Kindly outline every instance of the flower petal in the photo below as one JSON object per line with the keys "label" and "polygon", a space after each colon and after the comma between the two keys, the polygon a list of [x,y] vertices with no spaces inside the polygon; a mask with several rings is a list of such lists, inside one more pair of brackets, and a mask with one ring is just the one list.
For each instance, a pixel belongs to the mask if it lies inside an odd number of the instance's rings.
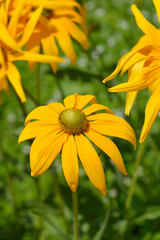
{"label": "flower petal", "polygon": [[141,50],[142,52],[142,50],[150,48],[150,46],[146,45],[148,46],[141,46],[141,47],[131,51],[126,54],[120,58],[120,59],[115,70],[114,70],[112,74],[111,74],[101,82],[105,83],[107,81],[108,81],[115,77],[120,71],[124,66],[130,59],[135,54],[139,51]]}
{"label": "flower petal", "polygon": [[104,110],[109,113],[112,114],[114,114],[109,108],[103,105],[99,104],[93,104],[83,110],[83,111],[85,115],[90,115],[90,114],[99,110]]}
{"label": "flower petal", "polygon": [[34,11],[31,16],[24,29],[22,37],[20,39],[19,44],[21,47],[25,45],[31,36],[34,29],[41,14],[43,7],[41,6],[37,8],[38,9]]}
{"label": "flower petal", "polygon": [[21,12],[24,6],[25,2],[25,0],[20,0],[22,1],[18,1],[17,4],[17,5],[9,22],[8,26],[8,30],[10,34],[13,38],[16,36],[18,24]]}
{"label": "flower petal", "polygon": [[83,166],[90,180],[95,187],[104,195],[106,194],[106,187],[105,180],[105,176],[102,164],[95,150],[91,144],[88,139],[81,134],[82,135],[77,135],[75,136],[78,153],[79,156]]}
{"label": "flower petal", "polygon": [[61,130],[59,125],[57,124],[53,124],[51,120],[50,121],[48,120],[41,120],[39,121],[34,121],[29,123],[24,129],[20,135],[18,141],[18,143],[22,142],[29,139],[35,138],[39,135],[45,132],[52,132],[57,130]]}
{"label": "flower petal", "polygon": [[48,107],[53,110],[58,114],[59,114],[66,109],[65,108],[61,103],[59,103],[54,102],[49,104],[48,103]]}
{"label": "flower petal", "polygon": [[87,117],[89,121],[95,120],[97,121],[90,122],[90,128],[102,134],[110,136],[117,137],[127,140],[133,144],[134,146],[134,150],[136,147],[136,138],[135,133],[131,126],[122,118],[118,116],[111,114],[106,113],[102,113],[98,114],[95,114],[91,116]]}
{"label": "flower petal", "polygon": [[154,43],[154,44],[156,43],[159,47],[160,38],[160,34],[158,30],[151,24],[149,23],[139,10],[136,6],[137,5],[132,4],[131,9],[135,17],[136,21],[136,22],[138,26],[147,36],[151,38]]}
{"label": "flower petal", "polygon": [[17,94],[20,98],[22,102],[25,102],[26,100],[24,92],[22,86],[21,81],[21,77],[17,69],[12,63],[8,62],[8,66],[7,73],[6,71],[9,80],[15,90]]}
{"label": "flower petal", "polygon": [[75,108],[82,109],[86,104],[91,103],[91,104],[96,103],[96,97],[92,95],[83,95],[85,96],[81,95],[77,95],[76,97]]}
{"label": "flower petal", "polygon": [[64,143],[62,151],[62,165],[64,174],[67,182],[72,191],[75,192],[77,188],[78,183],[79,171],[77,155],[77,151],[74,138],[72,135],[69,135],[67,141]]}
{"label": "flower petal", "polygon": [[118,148],[117,147],[110,139],[106,137],[91,129],[90,129],[85,135],[96,145],[110,157],[121,172],[125,175],[127,175],[127,171],[126,171],[124,163],[121,155]]}
{"label": "flower petal", "polygon": [[67,138],[67,134],[61,133],[58,134],[58,131],[54,131],[56,132],[45,133],[41,135],[38,136],[34,141],[31,147],[30,155],[31,175],[34,176],[39,175],[46,171],[50,166],[55,159],[59,152],[60,152],[63,145]]}
{"label": "flower petal", "polygon": [[46,105],[47,106],[42,106],[38,107],[28,114],[27,118],[26,116],[25,125],[26,125],[32,120],[47,120],[52,121],[52,124],[57,124],[58,122],[58,116],[57,112],[53,111],[54,110],[50,108]]}
{"label": "flower petal", "polygon": [[76,93],[74,94],[69,96],[64,99],[64,101],[63,101],[66,108],[74,108],[77,95],[79,94]]}
{"label": "flower petal", "polygon": [[142,131],[140,137],[140,141],[138,142],[142,143],[145,139],[151,128],[155,120],[155,119],[160,111],[160,83],[159,85],[155,91],[154,91],[147,104],[145,111],[145,120]]}
{"label": "flower petal", "polygon": [[[129,69],[128,74],[128,81],[132,81],[141,74],[143,66],[144,66],[145,60],[142,60],[136,63]],[[138,92],[136,91],[134,92],[128,92],[127,95],[125,109],[125,114],[129,116],[130,112],[131,109],[133,105],[136,98]]]}
{"label": "flower petal", "polygon": [[153,0],[153,2],[155,6],[157,14],[159,21],[160,23],[160,1],[158,0]]}

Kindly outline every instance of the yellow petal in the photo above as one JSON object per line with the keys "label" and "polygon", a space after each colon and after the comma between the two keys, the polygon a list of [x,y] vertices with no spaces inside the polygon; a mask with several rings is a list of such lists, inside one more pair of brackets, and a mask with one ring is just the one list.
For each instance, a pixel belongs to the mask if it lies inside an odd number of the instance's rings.
{"label": "yellow petal", "polygon": [[22,86],[21,81],[21,77],[17,69],[12,63],[8,62],[8,68],[6,74],[7,72],[7,76],[10,82],[15,90],[17,94],[21,100],[23,102],[27,101],[26,100],[24,92]]}
{"label": "yellow petal", "polygon": [[74,138],[72,135],[69,135],[67,140],[64,144],[62,151],[62,165],[64,174],[67,182],[72,191],[75,192],[77,188],[78,183],[79,171],[77,155],[77,151]]}
{"label": "yellow petal", "polygon": [[10,61],[15,61],[24,60],[36,62],[49,63],[59,62],[63,62],[66,60],[57,56],[53,56],[38,54],[30,52],[24,51],[20,54],[15,54],[10,57]]}
{"label": "yellow petal", "polygon": [[[142,60],[136,63],[129,69],[128,76],[128,81],[132,81],[140,75],[142,71],[143,65],[144,67],[145,60]],[[136,98],[138,92],[137,91],[135,92],[131,92],[127,93],[126,103],[125,108],[125,114],[129,116],[130,111],[133,105]]]}
{"label": "yellow petal", "polygon": [[9,22],[8,26],[8,30],[10,34],[13,38],[16,36],[18,24],[20,16],[21,13],[25,3],[25,0],[20,0],[22,1],[18,1],[17,4],[16,8],[14,9],[13,14]]}
{"label": "yellow petal", "polygon": [[84,49],[88,49],[88,47],[89,47],[87,38],[83,32],[76,26],[77,25],[72,22],[74,21],[72,21],[68,18],[67,17],[65,18],[65,17],[60,20],[62,23],[62,24],[70,35],[83,46]]}
{"label": "yellow petal", "polygon": [[118,148],[117,147],[109,138],[105,137],[97,132],[91,129],[85,134],[95,145],[96,145],[110,157],[121,172],[125,175],[127,175],[127,174],[123,160]]}
{"label": "yellow petal", "polygon": [[101,82],[106,83],[104,82],[108,81],[115,77],[120,71],[124,66],[130,59],[130,58],[134,56],[134,53],[135,55],[138,51],[142,50],[141,51],[145,49],[148,49],[149,48],[148,44],[147,46],[141,46],[141,47],[131,51],[126,54],[120,58],[120,59],[115,70],[114,70],[112,74],[111,74]]}
{"label": "yellow petal", "polygon": [[150,85],[148,89],[149,89],[149,91],[151,94],[156,90],[160,83],[160,80],[159,79],[157,80],[152,84]]}
{"label": "yellow petal", "polygon": [[63,31],[60,31],[55,34],[55,38],[56,37],[61,48],[67,57],[71,60],[72,64],[74,64],[75,66],[76,62],[76,54],[73,47],[72,42],[70,38],[68,33],[67,33],[64,28]]}
{"label": "yellow petal", "polygon": [[53,110],[58,114],[60,114],[63,110],[64,112],[65,108],[61,103],[57,103],[53,102],[53,103],[48,104],[48,107]]}
{"label": "yellow petal", "polygon": [[109,108],[103,105],[99,104],[93,104],[83,110],[83,111],[85,115],[90,115],[90,114],[99,110],[104,110],[109,113],[112,114],[114,114]]}
{"label": "yellow petal", "polygon": [[105,176],[102,164],[95,150],[91,144],[88,139],[81,134],[82,135],[77,135],[75,136],[77,149],[78,153],[79,156],[83,166],[90,180],[95,187],[104,195],[106,194],[106,191]]}
{"label": "yellow petal", "polygon": [[160,1],[158,0],[153,0],[153,2],[155,6],[158,17],[160,23]]}
{"label": "yellow petal", "polygon": [[18,45],[10,35],[8,31],[4,25],[0,22],[0,29],[1,33],[0,36],[0,40],[6,45],[12,49],[18,51],[18,52],[22,52],[22,51]]}
{"label": "yellow petal", "polygon": [[145,139],[151,128],[155,120],[155,119],[160,111],[160,83],[159,85],[155,91],[154,91],[147,104],[145,111],[145,120],[142,131],[140,137],[140,143],[142,143]]}
{"label": "yellow petal", "polygon": [[[133,144],[134,146],[134,150],[136,147],[136,138],[135,133],[131,126],[122,118],[118,116],[111,114],[105,113],[101,113],[99,114],[95,114],[91,116],[87,117],[90,122],[91,120],[90,125],[91,129],[92,129],[102,134],[110,136],[117,137],[127,140]],[[95,120],[97,121],[92,121]]]}
{"label": "yellow petal", "polygon": [[55,132],[44,133],[35,139],[31,147],[30,155],[31,175],[34,176],[39,175],[45,172],[50,166],[55,159],[58,154],[61,150],[63,145],[67,138],[67,134],[62,133],[58,134],[59,133],[55,131]]}
{"label": "yellow petal", "polygon": [[64,104],[66,108],[74,108],[75,104],[76,98],[78,95],[77,93],[74,94],[69,96],[64,99]]}
{"label": "yellow petal", "polygon": [[141,13],[137,7],[135,6],[137,5],[132,4],[132,5],[131,9],[135,17],[136,21],[137,24],[140,29],[149,37],[153,40],[154,44],[156,43],[159,47],[160,38],[160,34],[158,30],[151,24],[149,23]]}
{"label": "yellow petal", "polygon": [[[55,41],[53,34],[50,33],[47,37],[41,39],[42,47],[45,54],[48,55],[58,56],[58,48]],[[55,74],[57,70],[57,63],[52,63],[51,66],[54,72]]]}
{"label": "yellow petal", "polygon": [[31,16],[24,29],[22,37],[21,37],[19,42],[19,46],[21,46],[21,47],[25,45],[31,36],[34,29],[41,14],[43,8],[41,5],[38,9],[33,12]]}
{"label": "yellow petal", "polygon": [[83,95],[85,96],[81,95],[77,95],[76,97],[75,108],[81,109],[86,105],[89,103],[94,104],[92,103],[96,103],[96,97],[92,95]]}
{"label": "yellow petal", "polygon": [[47,120],[52,121],[53,124],[57,124],[58,120],[58,116],[57,112],[52,110],[52,109],[47,106],[42,106],[38,107],[28,114],[27,118],[26,116],[25,125],[26,125],[32,120]]}
{"label": "yellow petal", "polygon": [[50,121],[48,120],[42,120],[38,121],[34,121],[29,123],[23,130],[19,137],[18,142],[19,143],[29,139],[35,138],[41,134],[45,132],[43,131],[49,132],[53,132],[59,130],[60,130],[60,126],[56,124],[54,125],[50,119]]}

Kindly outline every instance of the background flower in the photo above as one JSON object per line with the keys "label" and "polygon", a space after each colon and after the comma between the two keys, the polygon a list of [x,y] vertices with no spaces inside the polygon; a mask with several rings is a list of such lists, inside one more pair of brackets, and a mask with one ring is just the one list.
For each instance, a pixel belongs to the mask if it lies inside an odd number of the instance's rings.
{"label": "background flower", "polygon": [[[103,80],[103,84],[104,83],[116,76],[121,69],[123,73],[128,70],[128,82],[114,87],[109,89],[110,92],[127,92],[127,96],[126,103],[125,112],[128,116],[135,100],[138,91],[143,89],[149,87],[150,91],[153,94],[147,104],[145,111],[145,120],[143,128],[141,134],[140,138],[140,142],[143,142],[151,128],[155,119],[160,111],[160,94],[159,96],[160,82],[159,78],[160,76],[160,52],[159,48],[160,34],[159,29],[157,29],[145,19],[141,13],[134,4],[132,7],[132,11],[135,17],[138,26],[145,34],[133,48],[132,50],[121,58],[116,68],[112,74],[108,77]],[[158,17],[160,20],[159,0],[153,0],[157,11]]]}

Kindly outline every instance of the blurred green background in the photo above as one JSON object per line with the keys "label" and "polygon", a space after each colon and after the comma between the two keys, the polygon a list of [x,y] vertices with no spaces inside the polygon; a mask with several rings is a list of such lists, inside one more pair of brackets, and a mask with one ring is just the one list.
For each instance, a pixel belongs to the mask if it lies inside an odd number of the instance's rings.
{"label": "blurred green background", "polygon": [[[24,114],[13,90],[11,86],[9,97],[4,92],[3,103],[0,107],[0,240],[53,240],[72,239],[72,195],[63,175],[60,156],[55,160],[53,165],[42,175],[35,178],[30,176],[29,155],[31,142],[27,141],[19,145],[17,144],[18,137],[24,127]],[[160,190],[160,120],[158,116],[146,140],[143,145],[137,144],[137,150],[133,151],[133,146],[126,141],[114,138],[116,144],[121,152],[128,172],[128,176],[123,176],[112,163],[108,156],[102,153],[101,158],[105,170],[108,193],[104,196],[96,190],[90,182],[81,165],[78,190],[79,206],[80,240],[120,240],[127,239],[160,240],[160,200],[159,196]],[[72,66],[68,60],[64,63],[59,64],[59,69],[56,75],[53,74],[49,65],[45,64],[40,64],[41,90],[41,106],[54,101],[61,102],[64,97],[77,92],[81,94],[92,94],[96,96],[98,102],[109,107],[118,115],[126,119],[134,129],[138,140],[143,123],[145,106],[149,98],[149,94],[147,90],[140,91],[129,118],[124,117],[125,93],[108,93],[107,88],[127,80],[127,74],[122,77],[118,76],[113,80],[104,85],[101,81],[113,71],[120,57],[131,49],[142,34],[137,25],[130,9],[132,3],[135,3],[149,21],[157,27],[159,26],[158,19],[152,1],[103,0],[86,1],[88,12],[87,17],[88,37],[90,46],[88,51],[84,51],[78,44],[73,41],[77,54],[77,66]],[[29,72],[27,63],[18,61],[17,66],[21,74],[23,84],[27,90],[31,92],[36,99],[36,68],[33,74]],[[27,96],[27,101],[24,105],[27,114],[37,106]],[[133,198],[128,208],[126,204],[132,184],[137,176],[137,181],[133,191]],[[136,167],[135,162],[137,158],[142,160],[140,166]]]}

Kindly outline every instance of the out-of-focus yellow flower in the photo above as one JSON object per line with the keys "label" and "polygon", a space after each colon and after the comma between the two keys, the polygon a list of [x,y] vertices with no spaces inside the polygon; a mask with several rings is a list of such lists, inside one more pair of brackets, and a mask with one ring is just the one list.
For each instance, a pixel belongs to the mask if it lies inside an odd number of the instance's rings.
{"label": "out-of-focus yellow flower", "polygon": [[[79,174],[78,160],[77,155],[78,155],[85,170],[91,182],[102,194],[106,194],[106,190],[105,177],[102,165],[97,153],[89,140],[89,139],[109,156],[123,174],[127,175],[127,174],[122,157],[116,145],[108,138],[105,135],[117,137],[128,140],[136,147],[136,140],[134,131],[128,123],[123,119],[113,114],[111,110],[105,106],[96,103],[96,98],[91,95],[78,95],[77,93],[64,98],[64,106],[60,103],[51,103],[48,105],[39,107],[32,111],[27,117],[25,122],[26,126],[19,137],[19,143],[28,139],[36,138],[31,147],[30,155],[31,175],[34,176],[39,175],[46,171],[55,159],[62,148],[62,165],[65,177],[68,184],[73,192],[77,189]],[[96,114],[94,113],[99,110],[104,110],[108,113],[102,113]],[[85,108],[84,108],[88,103],[93,104]]]}
{"label": "out-of-focus yellow flower", "polygon": [[[76,54],[72,42],[72,37],[82,45],[84,49],[88,49],[88,41],[86,36],[85,15],[83,10],[81,6],[74,0],[26,0],[25,8],[22,16],[21,21],[25,24],[26,19],[31,18],[35,11],[39,6],[43,6],[43,10],[40,15],[38,21],[32,34],[27,42],[27,50],[34,52],[39,53],[42,46],[43,52],[46,54],[59,56],[59,52],[58,48],[60,47],[66,56],[71,60],[72,64],[76,64]],[[54,72],[58,71],[57,70],[57,63],[50,64]],[[14,9],[17,3],[17,0],[14,0],[11,9]],[[34,64],[30,62],[30,69],[33,70]],[[82,27],[84,31],[82,31],[78,25]]]}
{"label": "out-of-focus yellow flower", "polygon": [[[128,82],[116,86],[109,89],[110,92],[127,92],[127,96],[125,110],[125,114],[129,115],[131,109],[136,98],[138,91],[143,89],[149,87],[149,90],[152,94],[147,104],[145,111],[145,119],[143,128],[141,134],[140,138],[140,142],[143,142],[150,130],[160,110],[160,30],[155,28],[153,25],[148,22],[134,4],[133,4],[131,8],[136,20],[137,24],[141,30],[146,34],[141,37],[138,43],[133,47],[131,51],[123,56],[119,61],[116,68],[112,74],[108,77],[103,80],[103,83],[113,78],[117,75],[120,70],[122,74],[128,70]],[[157,13],[160,22],[160,0],[153,0]]]}
{"label": "out-of-focus yellow flower", "polygon": [[0,4],[0,90],[8,90],[8,83],[6,79],[7,77],[10,82],[14,88],[17,94],[20,98],[22,102],[26,101],[25,95],[21,83],[21,78],[18,70],[13,63],[15,61],[24,60],[38,62],[45,62],[50,63],[64,61],[63,59],[56,56],[43,55],[30,52],[21,50],[26,43],[30,37],[40,15],[42,11],[42,7],[37,8],[35,12],[32,15],[30,19],[26,23],[25,27],[22,32],[20,27],[19,18],[25,2],[26,1],[22,0],[18,2],[16,8],[13,13],[11,18],[8,20],[8,9],[10,1],[5,1]]}

